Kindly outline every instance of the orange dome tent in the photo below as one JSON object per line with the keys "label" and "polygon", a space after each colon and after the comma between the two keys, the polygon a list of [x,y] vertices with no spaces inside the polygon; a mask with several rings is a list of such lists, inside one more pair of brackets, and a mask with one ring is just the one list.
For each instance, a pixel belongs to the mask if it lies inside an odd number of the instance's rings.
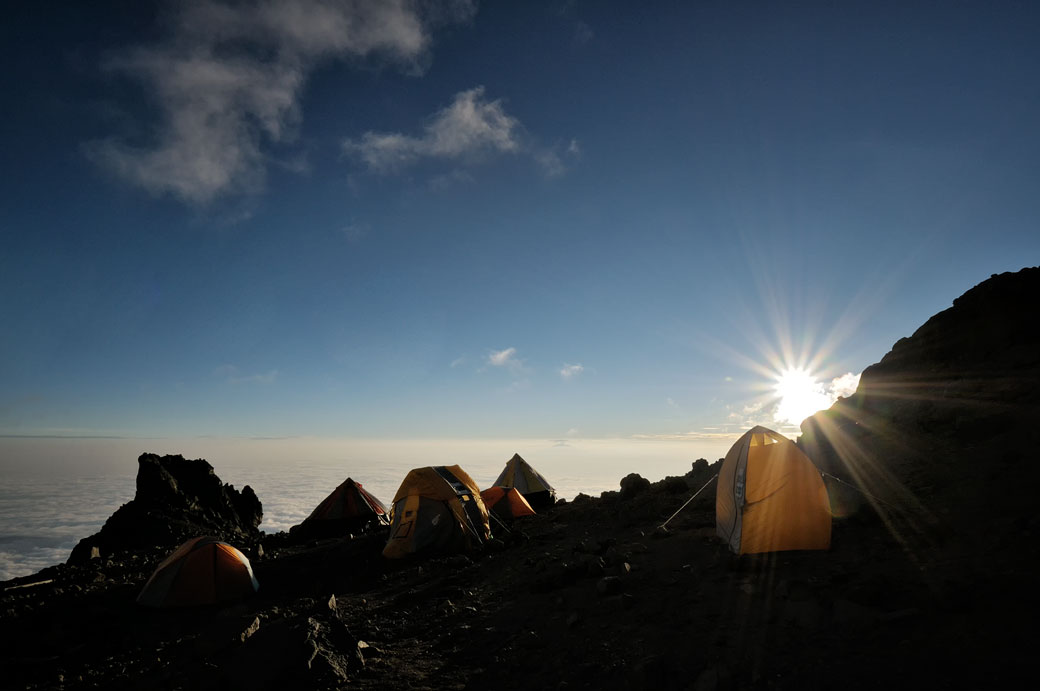
{"label": "orange dome tent", "polygon": [[412,469],[404,479],[394,498],[391,513],[390,536],[382,554],[388,558],[403,558],[416,553],[435,554],[451,553],[478,547],[490,538],[489,516],[476,485],[467,473],[457,465]]}
{"label": "orange dome tent", "polygon": [[719,473],[716,500],[716,533],[727,542],[734,553],[741,554],[795,550],[829,549],[831,533],[831,516],[827,491],[819,472],[810,459],[788,438],[764,427],[756,426],[743,435],[729,450]]}
{"label": "orange dome tent", "polygon": [[202,536],[191,539],[180,546],[158,566],[137,598],[137,602],[143,605],[155,607],[171,607],[204,605],[238,599],[255,593],[259,587],[248,559],[243,553],[234,547],[213,537]]}
{"label": "orange dome tent", "polygon": [[515,487],[506,487],[494,486],[480,492],[481,496],[487,509],[501,520],[510,521],[517,518],[537,514],[528,502]]}

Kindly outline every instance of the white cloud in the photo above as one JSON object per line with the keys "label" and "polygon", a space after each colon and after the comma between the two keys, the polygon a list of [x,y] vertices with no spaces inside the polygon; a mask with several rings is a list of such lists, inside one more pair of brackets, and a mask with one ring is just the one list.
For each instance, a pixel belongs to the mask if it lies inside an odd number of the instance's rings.
{"label": "white cloud", "polygon": [[386,173],[402,168],[422,158],[440,158],[455,159],[475,157],[491,152],[512,153],[520,150],[519,132],[521,128],[519,121],[506,113],[500,100],[489,101],[484,98],[484,88],[480,86],[456,94],[450,105],[433,115],[420,136],[411,136],[400,133],[365,132],[359,141],[348,139],[343,144],[344,152],[359,158],[375,171]]}
{"label": "white cloud", "polygon": [[[421,134],[414,136],[398,132],[366,132],[358,139],[346,139],[342,145],[345,154],[359,159],[372,171],[385,174],[399,171],[424,159],[439,159],[472,163],[493,154],[523,154],[534,160],[548,177],[556,177],[566,172],[565,158],[578,159],[582,151],[576,139],[572,139],[566,145],[542,146],[525,137],[523,127],[519,120],[505,112],[501,100],[487,101],[483,85],[457,93],[450,104],[430,117]],[[434,177],[429,184],[435,189],[442,189],[458,182],[473,182],[472,175],[456,169],[451,173]]]}
{"label": "white cloud", "polygon": [[833,379],[830,384],[829,389],[831,397],[836,401],[838,397],[848,397],[855,393],[858,387],[861,374],[847,373]]}
{"label": "white cloud", "polygon": [[568,380],[578,376],[585,370],[582,364],[569,364],[565,363],[559,372],[560,375],[563,379]]}
{"label": "white cloud", "polygon": [[454,369],[461,366],[465,364],[467,360],[466,356],[460,356],[451,362],[450,367]]}
{"label": "white cloud", "polygon": [[118,137],[89,143],[85,150],[96,163],[155,194],[170,194],[190,203],[204,204],[223,194],[258,190],[264,183],[267,159],[263,144],[292,141],[300,118],[299,99],[306,78],[319,62],[332,58],[379,59],[412,72],[421,72],[431,43],[430,30],[435,24],[470,19],[475,9],[470,2],[425,3],[421,5],[407,0],[380,0],[345,2],[318,0],[230,2],[226,0],[201,0],[176,5],[165,41],[123,53],[106,65],[107,70],[139,80],[161,116],[149,143],[130,143]]}
{"label": "white cloud", "polygon": [[492,351],[488,356],[488,363],[493,366],[500,367],[521,367],[523,363],[516,358],[516,347],[509,347],[500,351]]}

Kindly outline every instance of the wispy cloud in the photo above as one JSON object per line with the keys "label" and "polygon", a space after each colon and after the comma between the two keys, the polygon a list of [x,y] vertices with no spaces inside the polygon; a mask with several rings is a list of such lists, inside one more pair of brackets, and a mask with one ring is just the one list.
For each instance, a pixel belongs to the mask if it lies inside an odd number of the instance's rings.
{"label": "wispy cloud", "polygon": [[[436,159],[470,163],[481,161],[495,154],[521,154],[530,156],[550,178],[566,171],[564,157],[577,157],[581,152],[575,139],[564,146],[549,147],[538,145],[525,135],[523,126],[517,118],[507,113],[501,100],[489,100],[482,85],[456,94],[449,105],[433,114],[417,136],[398,132],[366,132],[358,139],[347,138],[342,145],[345,154],[360,160],[372,171],[382,174],[397,172],[424,159]],[[436,176],[430,183],[436,190],[461,181],[472,181],[472,177],[456,169],[452,174]]]}
{"label": "wispy cloud", "polygon": [[569,364],[565,363],[559,372],[560,376],[565,380],[569,380],[578,377],[584,370],[583,364]]}
{"label": "wispy cloud", "polygon": [[519,135],[520,121],[506,113],[500,100],[488,101],[484,95],[484,87],[479,86],[456,94],[451,104],[433,115],[424,127],[421,135],[412,136],[401,133],[365,132],[359,140],[348,139],[343,144],[343,151],[349,155],[356,156],[377,172],[388,173],[405,167],[423,158],[442,158],[449,159],[474,158],[491,153],[513,153],[520,149]]}
{"label": "wispy cloud", "polygon": [[89,143],[85,148],[91,159],[120,177],[155,194],[169,194],[191,203],[204,204],[223,194],[259,190],[264,182],[268,158],[263,145],[292,141],[300,118],[300,95],[308,75],[320,62],[335,58],[374,59],[420,74],[428,58],[433,26],[470,19],[475,11],[474,3],[458,0],[418,3],[407,0],[381,0],[346,2],[318,0],[232,2],[227,0],[198,0],[176,5],[165,39],[158,44],[129,50],[106,63],[107,71],[137,80],[158,109],[160,120],[147,142],[131,142],[119,137]]}
{"label": "wispy cloud", "polygon": [[509,347],[502,350],[489,353],[487,360],[488,364],[495,367],[503,367],[513,370],[517,370],[523,368],[523,362],[516,357],[517,351],[515,347]]}
{"label": "wispy cloud", "polygon": [[579,20],[575,23],[574,30],[574,40],[577,45],[584,45],[593,40],[595,34],[592,28],[585,22]]}
{"label": "wispy cloud", "polygon": [[369,225],[362,223],[351,223],[341,228],[341,232],[350,244],[358,244],[370,231]]}
{"label": "wispy cloud", "polygon": [[214,372],[215,376],[223,379],[231,384],[245,384],[252,383],[268,385],[273,383],[277,380],[278,374],[278,370],[272,370],[262,373],[246,374],[242,374],[236,365],[225,364],[215,368]]}

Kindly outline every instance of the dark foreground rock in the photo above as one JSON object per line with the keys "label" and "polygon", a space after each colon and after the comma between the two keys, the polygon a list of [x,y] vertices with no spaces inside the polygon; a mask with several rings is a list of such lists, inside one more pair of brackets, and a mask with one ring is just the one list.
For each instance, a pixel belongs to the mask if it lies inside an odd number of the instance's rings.
{"label": "dark foreground rock", "polygon": [[108,519],[99,532],[80,541],[69,558],[69,563],[82,563],[91,559],[136,550],[151,550],[175,547],[186,540],[199,535],[211,535],[240,546],[252,545],[260,539],[258,527],[262,519],[262,504],[248,485],[240,492],[230,485],[222,483],[209,463],[202,459],[188,460],[179,455],[160,456],[146,452],[140,456],[135,498],[121,507]]}
{"label": "dark foreground rock", "polygon": [[[906,357],[900,401],[874,404],[859,394],[808,424],[829,473],[862,488],[856,491],[828,477],[835,513],[831,550],[735,557],[714,536],[714,492],[705,490],[663,528],[659,528],[719,467],[699,460],[686,475],[651,483],[630,478],[625,489],[569,502],[515,524],[513,533],[489,551],[399,564],[382,560],[385,533],[291,545],[285,536],[267,536],[254,568],[262,588],[253,598],[221,607],[168,611],[139,608],[132,600],[163,553],[153,550],[69,563],[0,585],[0,685],[5,688],[246,689],[314,688],[387,689],[774,689],[983,688],[1017,685],[1032,675],[1038,525],[1030,495],[1037,481],[1035,411],[1028,397],[1009,396],[1003,378],[988,391],[983,374],[972,379],[973,394],[936,399],[936,379],[909,374],[941,366]],[[1037,389],[1040,341],[1012,344],[1023,389]],[[968,349],[979,354],[946,371],[952,384],[963,371],[985,372],[1001,351]],[[917,398],[939,400],[935,408],[920,407]],[[996,421],[977,431],[971,419]]]}

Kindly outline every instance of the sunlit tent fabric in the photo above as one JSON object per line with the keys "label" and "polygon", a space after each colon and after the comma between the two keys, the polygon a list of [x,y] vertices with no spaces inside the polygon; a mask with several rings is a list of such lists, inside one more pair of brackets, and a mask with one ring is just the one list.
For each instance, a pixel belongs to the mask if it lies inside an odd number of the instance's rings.
{"label": "sunlit tent fabric", "polygon": [[830,548],[831,516],[826,488],[818,470],[811,461],[792,441],[780,434],[761,426],[756,426],[743,435],[728,452],[719,474],[716,498],[716,531],[736,554],[744,554],[793,550],[813,550]]}
{"label": "sunlit tent fabric", "polygon": [[532,515],[536,513],[520,492],[514,487],[506,487],[494,486],[481,491],[481,497],[488,511],[504,521],[510,521],[520,517]]}
{"label": "sunlit tent fabric", "polygon": [[406,475],[393,500],[390,521],[390,536],[382,554],[388,558],[403,558],[416,553],[431,554],[452,553],[472,549],[481,545],[490,538],[489,516],[476,484],[459,465],[415,468]]}
{"label": "sunlit tent fabric", "polygon": [[181,545],[157,567],[137,598],[139,604],[154,607],[173,607],[205,605],[236,600],[255,593],[259,587],[248,559],[243,553],[234,547],[213,537],[202,536],[191,539]]}
{"label": "sunlit tent fabric", "polygon": [[359,483],[348,477],[323,500],[299,526],[294,526],[290,533],[295,536],[309,538],[338,536],[361,532],[370,526],[385,525],[389,523],[388,511],[381,501],[369,492]]}
{"label": "sunlit tent fabric", "polygon": [[542,475],[532,467],[518,454],[514,454],[494,483],[495,486],[506,487],[515,487],[524,497],[533,508],[537,509],[552,506],[556,500],[556,491]]}

